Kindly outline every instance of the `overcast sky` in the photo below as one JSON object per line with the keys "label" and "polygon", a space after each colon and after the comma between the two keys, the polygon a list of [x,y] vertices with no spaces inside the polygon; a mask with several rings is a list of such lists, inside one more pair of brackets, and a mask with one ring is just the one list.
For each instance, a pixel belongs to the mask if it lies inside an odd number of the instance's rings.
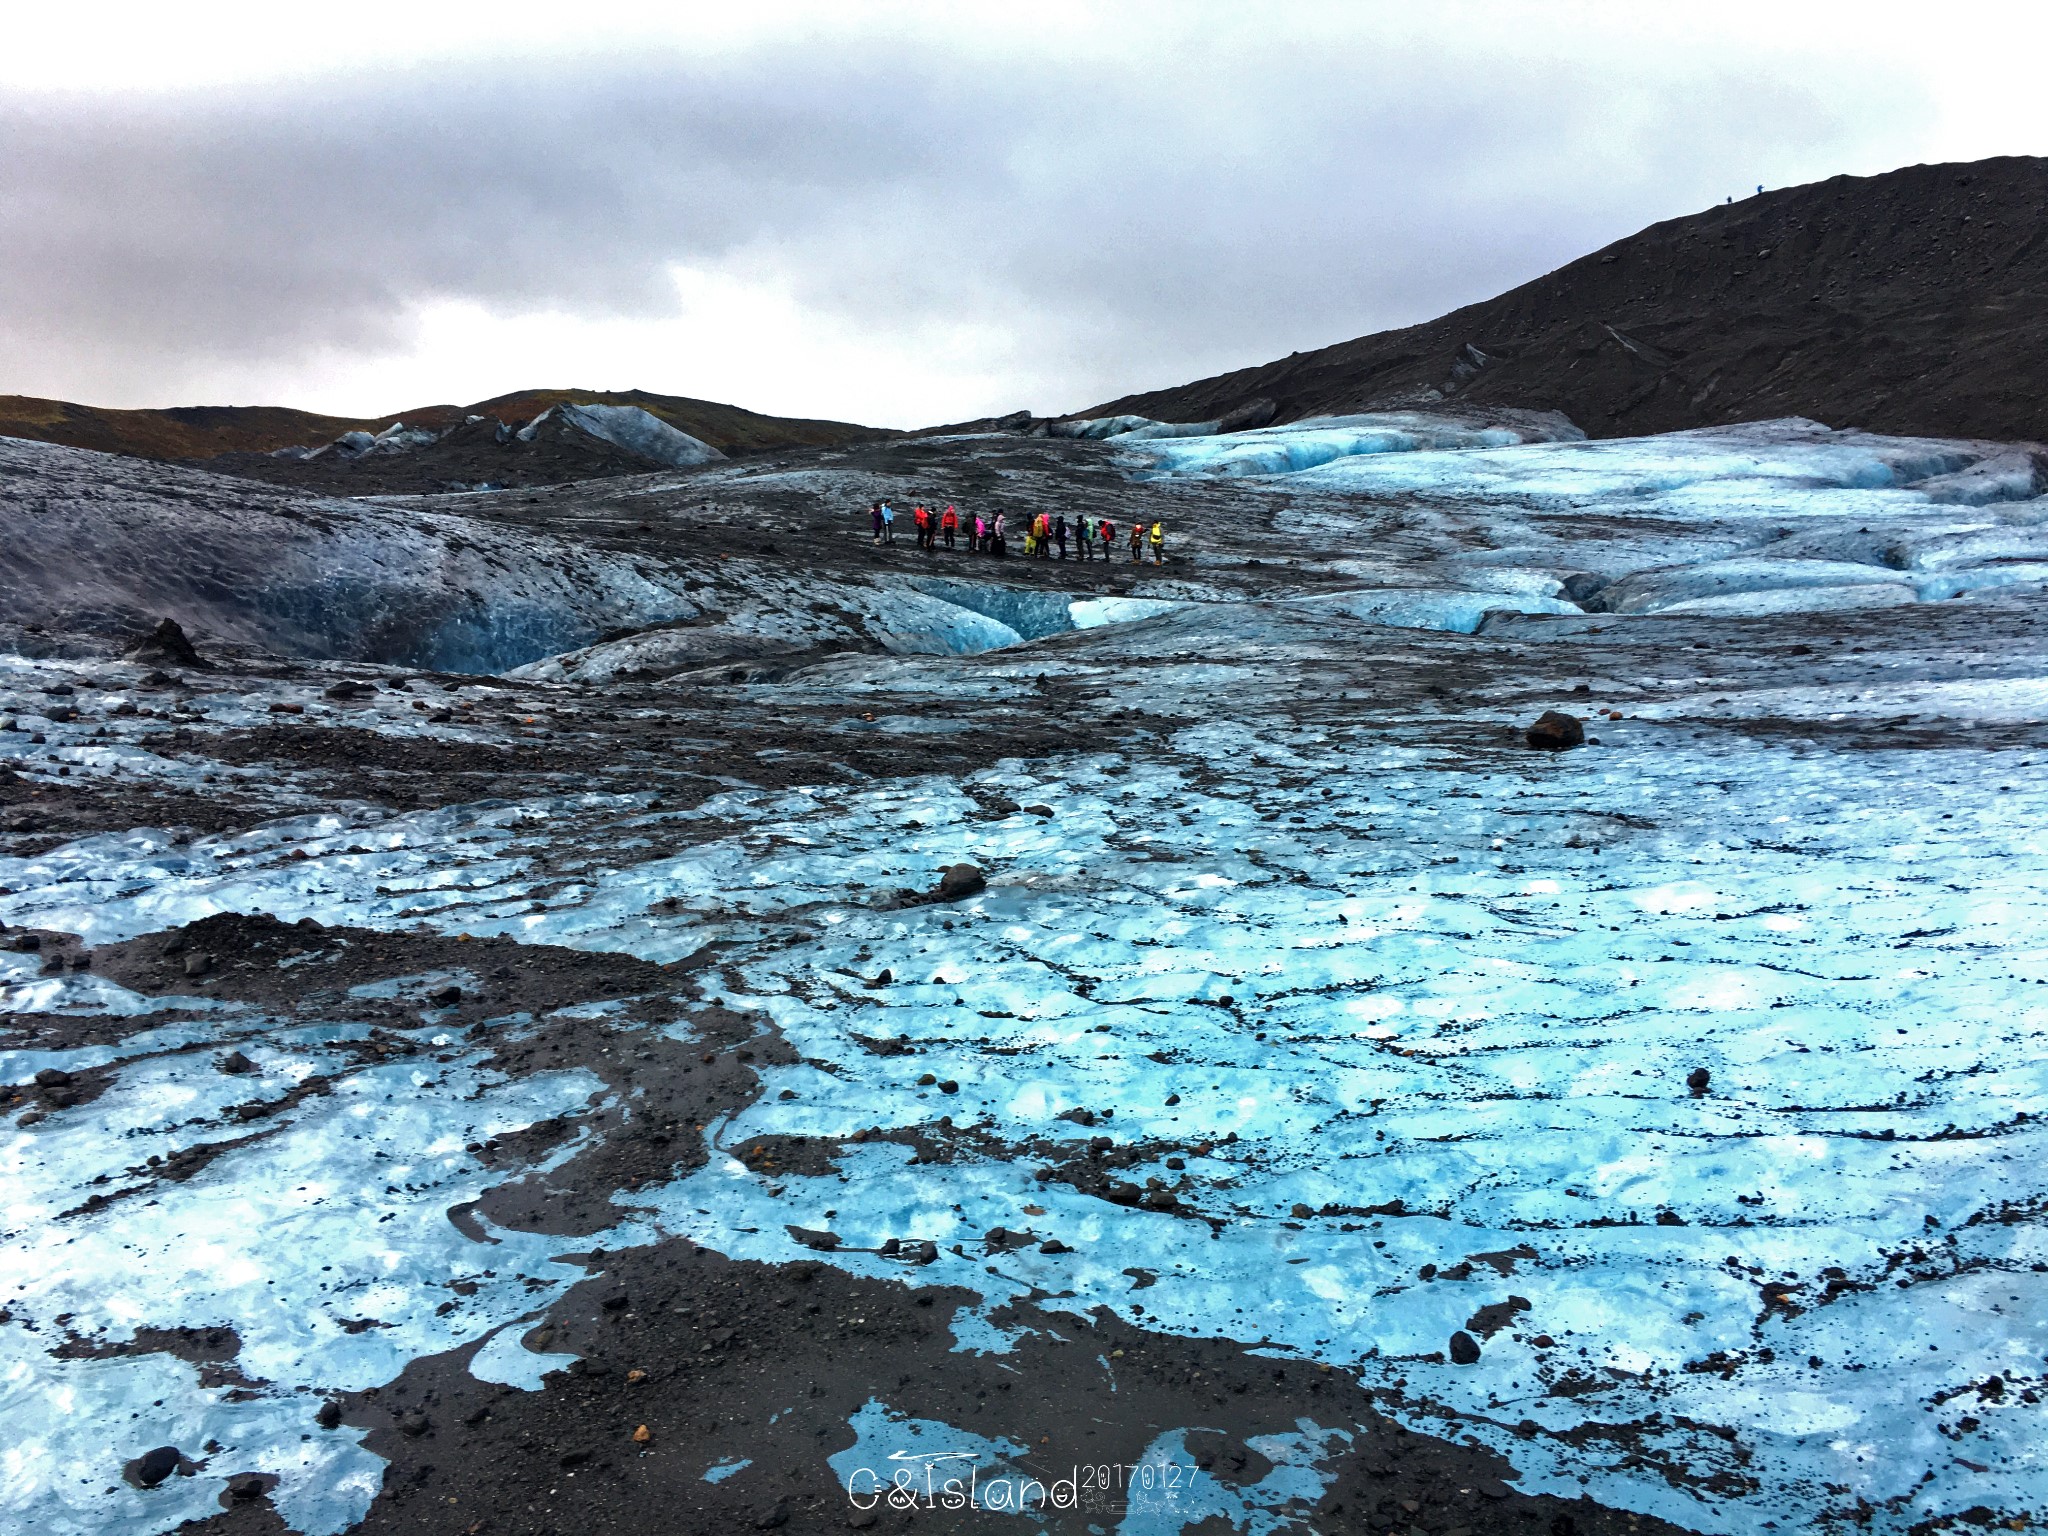
{"label": "overcast sky", "polygon": [[12,20],[0,68],[0,390],[109,404],[280,403],[357,416],[542,386],[642,388],[787,413],[910,426],[1020,408],[1063,411],[1427,317],[1505,289],[1652,221],[1767,187],[1926,161],[2048,151],[2035,71],[2048,37],[2040,6],[1732,4],[1693,6],[1409,3],[775,4],[436,7],[44,6]]}

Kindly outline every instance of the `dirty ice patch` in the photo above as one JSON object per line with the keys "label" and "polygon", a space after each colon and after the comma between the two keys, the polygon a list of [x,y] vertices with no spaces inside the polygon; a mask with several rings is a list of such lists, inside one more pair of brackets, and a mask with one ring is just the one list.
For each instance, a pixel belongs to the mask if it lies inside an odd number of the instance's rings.
{"label": "dirty ice patch", "polygon": [[[362,1029],[338,1024],[270,1032],[257,1077],[224,1075],[188,1051],[132,1059],[98,1100],[56,1113],[35,1129],[0,1131],[0,1290],[8,1309],[0,1333],[0,1413],[13,1431],[0,1508],[20,1528],[142,1535],[216,1512],[217,1478],[177,1479],[144,1493],[121,1480],[121,1463],[154,1445],[222,1443],[215,1465],[279,1475],[278,1508],[302,1532],[338,1532],[364,1517],[383,1470],[347,1430],[308,1434],[317,1395],[381,1385],[415,1359],[485,1338],[572,1283],[552,1258],[575,1242],[504,1230],[472,1242],[446,1215],[498,1181],[463,1149],[546,1118],[577,1115],[603,1084],[588,1073],[551,1073],[512,1083],[481,1066],[477,1053],[356,1067],[346,1046]],[[231,1328],[239,1341],[232,1366],[255,1387],[203,1386],[195,1366],[160,1353],[60,1359],[51,1349],[66,1338],[119,1346],[142,1329]],[[201,1145],[219,1147],[189,1178],[156,1178],[153,1168]]]}
{"label": "dirty ice patch", "polygon": [[1319,1503],[1335,1476],[1328,1463],[1347,1448],[1354,1437],[1344,1430],[1323,1428],[1303,1417],[1293,1432],[1250,1437],[1245,1443],[1273,1466],[1258,1483],[1240,1486],[1225,1483],[1200,1466],[1185,1441],[1191,1429],[1175,1429],[1159,1435],[1127,1472],[1126,1515],[1116,1528],[1117,1536],[1174,1536],[1213,1519],[1243,1536],[1264,1536],[1301,1530],[1301,1510]]}
{"label": "dirty ice patch", "polygon": [[1057,1478],[1032,1472],[1024,1464],[1028,1448],[1008,1439],[991,1439],[939,1422],[904,1415],[872,1398],[848,1420],[855,1435],[854,1444],[826,1459],[855,1510],[928,1511],[973,1511],[1035,1517],[1040,1510],[1076,1507],[1052,1502]]}

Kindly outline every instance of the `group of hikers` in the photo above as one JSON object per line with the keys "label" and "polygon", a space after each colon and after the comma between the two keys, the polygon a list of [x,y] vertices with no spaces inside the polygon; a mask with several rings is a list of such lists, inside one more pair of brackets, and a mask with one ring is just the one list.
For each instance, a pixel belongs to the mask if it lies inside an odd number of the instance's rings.
{"label": "group of hikers", "polygon": [[[1118,536],[1117,524],[1106,518],[1054,516],[1041,512],[1028,519],[1023,536],[1023,554],[1030,558],[1068,560],[1071,542],[1076,560],[1094,560],[1098,551],[1104,560],[1113,560]],[[1006,513],[961,515],[951,503],[942,510],[920,504],[913,507],[910,518],[920,550],[957,549],[964,540],[968,551],[999,557],[1008,556]],[[1131,562],[1140,563],[1148,546],[1153,564],[1163,564],[1164,526],[1157,518],[1147,526],[1141,518],[1129,526],[1127,540]],[[897,514],[887,502],[875,501],[869,510],[875,544],[894,545]]]}

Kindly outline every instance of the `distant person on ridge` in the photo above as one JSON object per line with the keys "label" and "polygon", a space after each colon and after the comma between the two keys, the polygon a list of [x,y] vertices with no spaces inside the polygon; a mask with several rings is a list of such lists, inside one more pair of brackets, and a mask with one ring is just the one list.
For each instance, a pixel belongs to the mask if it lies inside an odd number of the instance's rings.
{"label": "distant person on ridge", "polygon": [[894,540],[894,527],[895,515],[892,507],[884,501],[881,510],[882,532],[882,542],[893,546]]}
{"label": "distant person on ridge", "polygon": [[1092,559],[1093,526],[1089,518],[1084,515],[1075,520],[1076,547],[1076,559],[1085,562]]}
{"label": "distant person on ridge", "polygon": [[879,545],[882,540],[883,519],[882,504],[879,500],[871,504],[871,519],[874,543]]}
{"label": "distant person on ridge", "polygon": [[930,511],[923,505],[918,503],[913,512],[916,541],[918,548],[928,550],[931,546]]}
{"label": "distant person on ridge", "polygon": [[1054,537],[1058,547],[1058,557],[1062,562],[1068,558],[1069,523],[1063,511],[1059,516],[1054,527]]}
{"label": "distant person on ridge", "polygon": [[940,525],[944,545],[949,551],[954,549],[959,520],[955,507],[949,503],[941,518]]}
{"label": "distant person on ridge", "polygon": [[1139,563],[1141,559],[1141,550],[1144,533],[1142,520],[1134,520],[1131,526],[1129,537],[1130,556],[1132,563]]}
{"label": "distant person on ridge", "polygon": [[1163,551],[1164,537],[1163,522],[1156,519],[1152,522],[1149,532],[1149,541],[1154,565],[1163,564]]}

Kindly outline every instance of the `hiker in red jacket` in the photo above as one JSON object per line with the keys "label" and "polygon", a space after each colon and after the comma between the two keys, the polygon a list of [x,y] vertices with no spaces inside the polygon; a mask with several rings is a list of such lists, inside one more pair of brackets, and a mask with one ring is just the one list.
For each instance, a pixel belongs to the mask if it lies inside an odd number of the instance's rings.
{"label": "hiker in red jacket", "polygon": [[959,520],[955,507],[949,503],[941,518],[940,526],[944,544],[948,550],[954,549]]}

